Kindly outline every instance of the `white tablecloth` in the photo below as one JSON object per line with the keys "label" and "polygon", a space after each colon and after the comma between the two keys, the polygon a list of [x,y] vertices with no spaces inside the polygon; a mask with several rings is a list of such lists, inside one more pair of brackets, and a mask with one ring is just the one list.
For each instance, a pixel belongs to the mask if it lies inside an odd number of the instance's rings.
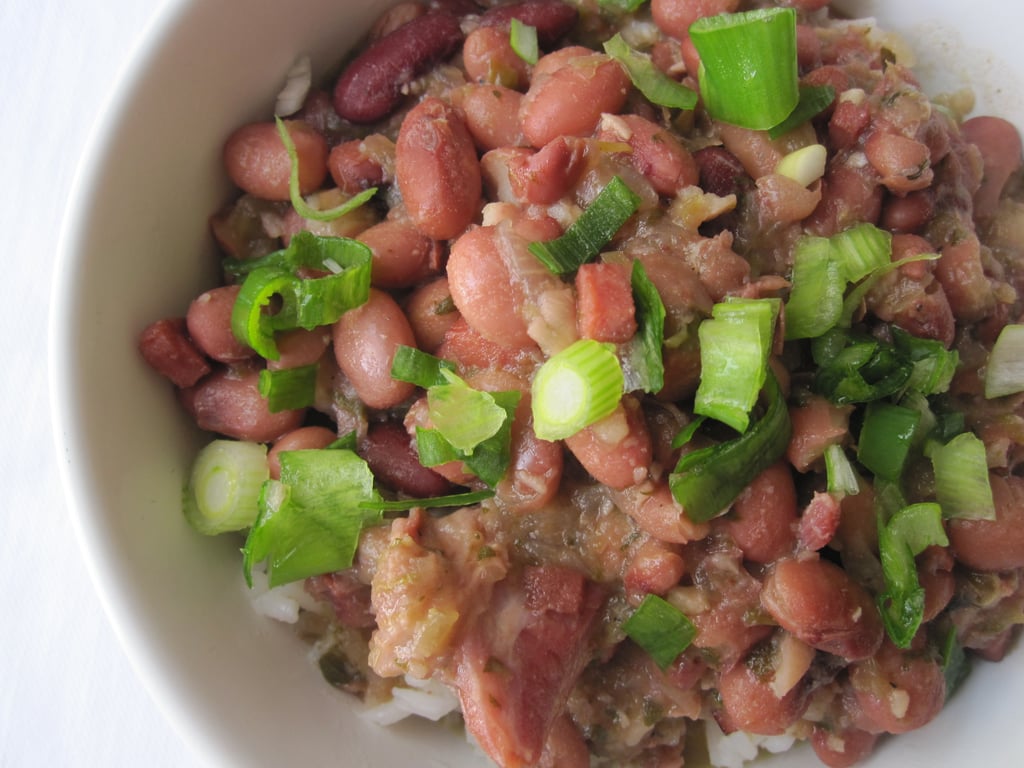
{"label": "white tablecloth", "polygon": [[59,229],[71,180],[90,129],[148,20],[154,15],[159,0],[0,0],[0,111],[4,130],[0,145],[0,223],[5,299],[0,305],[0,357],[5,369],[0,378],[0,475],[3,479],[0,506],[0,767],[73,766],[198,766],[198,758],[168,725],[132,671],[102,611],[79,552],[60,485],[51,431],[46,368],[47,312]]}

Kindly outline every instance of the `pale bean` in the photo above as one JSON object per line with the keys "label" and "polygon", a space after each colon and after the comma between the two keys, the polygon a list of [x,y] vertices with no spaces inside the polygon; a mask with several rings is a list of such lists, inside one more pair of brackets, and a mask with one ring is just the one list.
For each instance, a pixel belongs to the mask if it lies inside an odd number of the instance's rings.
{"label": "pale bean", "polygon": [[476,144],[483,151],[493,150],[498,148],[515,146],[523,143],[518,117],[523,98],[523,94],[499,84],[470,84],[453,92],[453,102],[463,110],[466,120],[466,125]]}
{"label": "pale bean", "polygon": [[[233,182],[244,191],[262,199],[284,201],[289,200],[289,183],[291,165],[286,149],[275,124],[270,121],[245,125],[233,132],[224,146],[223,161],[227,173]],[[301,194],[308,194],[321,186],[326,178],[328,150],[326,140],[306,123],[299,121],[285,121],[286,128],[295,146],[299,168],[299,186]]]}
{"label": "pale bean", "polygon": [[739,0],[651,0],[651,13],[656,24],[664,33],[681,40],[689,37],[689,28],[697,19],[722,13],[730,13],[736,11],[739,6]]}
{"label": "pale bean", "polygon": [[481,26],[469,33],[463,45],[463,64],[469,80],[475,83],[503,86],[513,90],[525,89],[529,82],[529,67],[526,61],[512,49],[508,29],[498,26]]}
{"label": "pale bean", "polygon": [[482,192],[481,176],[474,143],[461,112],[438,98],[429,97],[408,112],[402,123],[396,145],[396,179],[407,211],[415,226],[428,237],[438,240],[452,239],[466,229],[476,216]]}
{"label": "pale bean", "polygon": [[371,281],[374,286],[387,289],[407,288],[437,274],[441,267],[442,249],[439,243],[423,234],[411,222],[390,218],[359,233],[359,240],[369,247],[372,253]]}
{"label": "pale bean", "polygon": [[623,107],[631,83],[620,65],[603,54],[589,52],[585,55],[574,56],[547,74],[548,65],[542,67],[545,57],[540,60],[531,85],[523,101],[520,113],[521,126],[525,138],[533,147],[540,147],[560,136],[590,137],[598,123],[602,113],[616,113]]}
{"label": "pale bean", "polygon": [[398,304],[390,295],[372,288],[367,303],[345,313],[334,326],[333,337],[335,357],[339,367],[351,383],[362,401],[372,408],[387,408],[397,405],[412,395],[415,387],[411,384],[391,378],[391,367],[398,345],[415,346],[415,339],[408,321]]}
{"label": "pale bean", "polygon": [[639,404],[634,397],[626,395],[612,414],[568,437],[563,441],[579,462],[597,481],[614,489],[624,489],[642,482],[647,479],[653,451],[651,439]]}
{"label": "pale bean", "polygon": [[418,347],[424,351],[433,352],[441,345],[447,332],[461,315],[456,308],[452,299],[446,276],[441,276],[430,282],[426,283],[413,291],[406,300],[404,309],[413,331]]}
{"label": "pale bean", "polygon": [[736,500],[729,516],[723,519],[722,525],[743,552],[745,559],[762,564],[768,564],[793,552],[795,545],[794,525],[797,521],[797,504],[795,484],[788,463],[778,462],[759,474]]}
{"label": "pale bean", "polygon": [[1014,476],[1005,477],[993,473],[989,475],[996,514],[995,520],[952,519],[949,523],[948,532],[953,551],[958,561],[970,569],[980,571],[992,571],[1013,570],[1024,566],[1024,479]]}
{"label": "pale bean", "polygon": [[777,695],[772,686],[773,677],[758,671],[756,661],[749,659],[736,664],[721,675],[718,682],[718,688],[721,698],[722,711],[717,714],[718,722],[727,733],[737,730],[764,735],[777,735],[784,732],[799,719],[805,710],[809,701],[806,686],[797,684],[781,697]]}
{"label": "pale bean", "polygon": [[291,431],[282,436],[275,442],[268,452],[267,458],[270,477],[274,479],[280,479],[280,453],[287,451],[318,449],[325,448],[337,439],[335,432],[325,427],[315,426],[305,426]]}
{"label": "pale bean", "polygon": [[240,440],[259,442],[271,442],[301,425],[305,413],[305,409],[287,410],[274,413],[269,412],[267,399],[260,394],[258,388],[259,370],[248,369],[243,371],[221,370],[205,378],[190,390],[183,390],[184,402],[187,408],[194,415],[197,425],[202,429]]}
{"label": "pale bean", "polygon": [[231,317],[234,305],[240,289],[238,284],[211,289],[203,293],[190,304],[186,317],[188,332],[195,344],[208,356],[218,361],[226,363],[240,362],[254,356],[254,351],[235,337],[231,327]]}

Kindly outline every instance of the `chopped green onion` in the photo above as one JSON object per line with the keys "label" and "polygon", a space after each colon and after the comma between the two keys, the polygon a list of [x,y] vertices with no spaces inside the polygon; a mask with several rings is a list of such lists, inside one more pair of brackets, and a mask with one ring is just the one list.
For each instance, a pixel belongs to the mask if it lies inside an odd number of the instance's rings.
{"label": "chopped green onion", "polygon": [[950,626],[941,650],[941,662],[946,684],[946,701],[955,692],[966,678],[970,668],[969,661],[964,650],[957,637],[957,630],[955,626]]}
{"label": "chopped green onion", "polygon": [[942,393],[947,391],[959,363],[959,353],[955,350],[947,350],[941,342],[931,339],[919,338],[893,325],[892,330],[894,346],[899,353],[912,362],[913,368],[907,384],[908,388],[927,396]]}
{"label": "chopped green onion", "polygon": [[831,85],[813,86],[804,86],[799,86],[799,99],[797,105],[785,120],[769,129],[769,137],[773,140],[782,136],[800,126],[830,106],[835,97],[835,90]]}
{"label": "chopped green onion", "polygon": [[447,508],[467,506],[481,502],[494,496],[494,490],[480,490],[442,496],[391,500],[376,499],[363,502],[360,508],[388,512],[399,512],[417,508]]}
{"label": "chopped green onion", "polygon": [[696,433],[704,423],[707,417],[703,416],[698,416],[689,422],[674,438],[671,444],[672,450],[677,450],[688,444]]}
{"label": "chopped green onion", "polygon": [[279,135],[286,149],[290,164],[289,191],[292,205],[298,214],[305,219],[326,222],[339,218],[358,208],[374,196],[377,190],[376,186],[361,192],[340,205],[330,209],[322,211],[313,208],[307,204],[301,194],[299,174],[299,160],[295,146],[284,122],[279,116],[274,116]]}
{"label": "chopped green onion", "polygon": [[529,64],[533,65],[537,63],[539,56],[539,47],[536,27],[525,24],[517,18],[512,18],[511,23],[509,40],[511,48],[518,56]]}
{"label": "chopped green onion", "polygon": [[204,446],[195,457],[183,498],[184,516],[195,530],[206,535],[214,535],[230,531],[242,530],[251,526],[257,517],[260,488],[269,475],[266,446],[259,443],[221,439],[216,439]]}
{"label": "chopped green onion", "polygon": [[993,520],[996,515],[984,443],[971,432],[963,432],[944,445],[932,448],[931,457],[935,478],[935,496],[946,518],[980,519]]}
{"label": "chopped green onion", "polygon": [[273,267],[266,267],[250,272],[241,288],[234,304],[231,319],[232,330],[236,338],[253,349],[264,359],[273,360],[279,359],[279,354],[274,337],[274,329],[271,315],[267,312],[273,300],[290,290],[297,279],[292,274]]}
{"label": "chopped green onion", "polygon": [[510,460],[511,428],[521,393],[517,391],[489,392],[495,404],[504,411],[505,417],[496,433],[467,451],[457,448],[449,442],[439,429],[417,428],[417,450],[420,461],[424,466],[432,467],[453,461],[460,461],[483,482],[492,488],[505,476]]}
{"label": "chopped green onion", "polygon": [[830,242],[825,238],[807,236],[799,240],[793,252],[792,290],[786,303],[785,334],[787,339],[799,339],[819,337],[836,325],[842,310],[842,299],[845,286],[845,277],[839,264],[832,256]]}
{"label": "chopped green onion", "polygon": [[949,542],[942,525],[941,511],[938,504],[924,503],[903,507],[884,525],[880,521],[878,533],[880,557],[886,589],[876,600],[887,633],[894,644],[901,648],[909,647],[923,618],[924,604],[924,590],[920,585],[914,558],[929,546],[947,546]]}
{"label": "chopped green onion", "polygon": [[268,400],[268,409],[272,413],[309,407],[314,403],[319,367],[316,363],[292,368],[272,370],[264,369],[259,372],[258,388],[259,394]]}
{"label": "chopped green onion", "polygon": [[490,393],[475,389],[443,366],[440,371],[447,383],[433,385],[427,390],[428,414],[433,425],[454,448],[466,452],[472,451],[476,446],[495,435],[507,418],[505,410],[498,405]]}
{"label": "chopped green onion", "polygon": [[695,625],[677,608],[662,598],[652,594],[647,594],[639,606],[622,625],[623,631],[636,643],[647,652],[662,670],[666,670],[695,639],[697,632]]}
{"label": "chopped green onion", "polygon": [[225,259],[222,264],[226,273],[233,276],[242,276],[260,268],[273,267],[286,272],[295,272],[301,268],[330,272],[335,274],[351,270],[361,275],[363,271],[369,272],[373,252],[363,243],[351,238],[317,235],[304,230],[292,236],[287,247],[255,259]]}
{"label": "chopped green onion", "polygon": [[834,443],[826,447],[824,454],[826,468],[827,488],[828,492],[839,497],[858,494],[860,489],[857,476],[842,446]]}
{"label": "chopped green onion", "polygon": [[892,234],[869,223],[861,223],[831,236],[829,240],[833,256],[842,266],[844,277],[849,282],[857,282],[877,269],[891,265]]}
{"label": "chopped green onion", "polygon": [[393,358],[391,374],[392,378],[414,384],[425,389],[432,386],[445,383],[447,379],[441,374],[444,369],[454,371],[456,365],[449,360],[444,360],[416,348],[403,345],[399,345]]}
{"label": "chopped green onion", "polygon": [[712,318],[703,321],[698,328],[701,360],[701,376],[695,399],[694,412],[721,421],[741,433],[745,432],[749,424],[749,415],[763,386],[766,376],[768,357],[772,344],[779,303],[777,299],[748,299],[723,302],[713,306]]}
{"label": "chopped green onion", "polygon": [[1010,324],[1002,329],[992,349],[985,374],[985,397],[990,399],[1024,391],[1024,324]]}
{"label": "chopped green onion", "polygon": [[842,313],[838,324],[845,328],[850,326],[855,312],[859,309],[864,298],[885,275],[909,263],[919,261],[934,260],[938,258],[938,254],[922,254],[906,257],[895,262],[890,262],[876,268],[849,292],[844,301]]}
{"label": "chopped green onion", "polygon": [[883,399],[903,390],[913,371],[913,364],[898,354],[895,348],[869,337],[854,335],[838,329],[834,329],[813,341],[812,354],[819,367],[816,372],[813,386],[814,390],[836,404],[863,403]]}
{"label": "chopped green onion", "polygon": [[260,498],[260,512],[245,542],[243,568],[247,583],[251,586],[252,567],[265,559],[268,563],[268,577],[270,587],[351,567],[362,529],[381,521],[382,511],[364,508],[366,503],[375,499],[374,478],[366,462],[353,452],[346,450],[302,450],[281,452],[281,480],[266,480]]}
{"label": "chopped green onion", "polygon": [[721,15],[700,18],[690,26],[689,33],[702,61],[698,74],[701,97],[710,115],[715,119],[756,130],[769,129],[783,122],[795,109],[799,101],[796,43],[796,12],[791,8],[773,8]]}
{"label": "chopped green onion", "polygon": [[600,7],[629,13],[638,10],[648,0],[597,0]]}
{"label": "chopped green onion", "polygon": [[664,387],[664,363],[662,349],[664,342],[664,329],[666,310],[657,289],[648,277],[640,260],[635,260],[632,267],[631,282],[638,328],[632,339],[624,347],[621,353],[625,391],[643,391],[654,394]]}
{"label": "chopped green onion", "polygon": [[895,482],[901,477],[920,418],[918,411],[884,401],[876,401],[868,404],[858,442],[858,459],[862,465],[879,477]]}
{"label": "chopped green onion", "polygon": [[551,241],[530,243],[529,249],[552,273],[562,275],[573,273],[581,265],[595,258],[639,207],[641,200],[617,175],[606,185],[579,217],[561,236]]}
{"label": "chopped green onion", "polygon": [[605,52],[623,66],[635,87],[652,103],[663,107],[693,110],[699,99],[694,91],[669,77],[655,67],[650,57],[632,49],[623,39],[620,34],[617,33],[603,44]]}
{"label": "chopped green onion", "polygon": [[536,372],[532,385],[532,411],[536,436],[545,440],[563,439],[611,414],[617,406],[623,394],[624,379],[621,367],[613,346],[590,339],[580,339],[547,360]]}
{"label": "chopped green onion", "polygon": [[768,404],[764,415],[739,437],[723,443],[694,451],[681,457],[669,479],[670,488],[674,498],[681,504],[687,517],[696,522],[703,522],[724,513],[736,498],[753,479],[782,456],[787,448],[792,432],[787,406],[775,378],[769,371],[765,388]]}

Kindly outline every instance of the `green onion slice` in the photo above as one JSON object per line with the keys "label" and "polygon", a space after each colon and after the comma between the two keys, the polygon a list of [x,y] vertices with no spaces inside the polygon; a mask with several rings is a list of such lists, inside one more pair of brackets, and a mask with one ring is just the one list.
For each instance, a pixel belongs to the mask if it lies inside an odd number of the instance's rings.
{"label": "green onion slice", "polygon": [[461,451],[469,452],[481,443],[497,434],[507,417],[506,411],[498,405],[490,393],[473,388],[445,367],[439,370],[447,383],[433,385],[427,390],[428,412],[431,422],[452,446]]}
{"label": "green onion slice", "polygon": [[597,0],[600,7],[628,13],[634,12],[644,5],[647,0]]}
{"label": "green onion slice", "polygon": [[259,372],[258,387],[259,393],[268,400],[268,409],[272,413],[309,407],[314,403],[319,367],[316,363],[299,367],[273,370],[264,369]]}
{"label": "green onion slice", "polygon": [[827,238],[807,236],[800,239],[793,252],[792,288],[786,305],[785,332],[787,339],[817,338],[836,325],[842,312],[842,300],[845,287],[845,277],[838,261],[832,258],[831,246]]}
{"label": "green onion slice", "polygon": [[944,445],[933,448],[930,455],[935,475],[935,495],[946,518],[980,519],[993,520],[996,515],[984,443],[971,432],[962,432]]}
{"label": "green onion slice", "polygon": [[715,119],[756,130],[766,130],[782,123],[798,105],[799,97],[796,46],[796,12],[791,8],[772,8],[700,18],[691,25],[689,34],[702,60],[698,75],[702,100],[710,115]]}
{"label": "green onion slice", "polygon": [[626,43],[619,33],[613,36],[603,44],[605,52],[622,65],[635,87],[652,103],[664,107],[691,110],[697,105],[698,97],[694,91],[669,77],[655,67],[650,57],[635,50]]}
{"label": "green onion slice", "polygon": [[985,375],[985,397],[990,399],[1024,391],[1024,325],[1012,324],[1004,327],[1001,331],[990,354]]}
{"label": "green onion slice", "polygon": [[590,339],[580,339],[545,361],[535,374],[532,385],[532,411],[536,436],[545,440],[563,439],[611,414],[618,405],[624,391],[624,376],[613,346]]}
{"label": "green onion slice", "polygon": [[830,106],[835,98],[835,90],[831,85],[813,86],[798,86],[799,98],[797,105],[787,118],[769,129],[769,138],[774,139],[778,138],[800,126],[820,113]]}
{"label": "green onion slice", "polygon": [[481,490],[433,497],[390,500],[376,499],[364,501],[360,506],[364,509],[375,510],[383,512],[398,512],[410,510],[416,508],[450,508],[467,506],[481,502],[494,496],[494,490]]}
{"label": "green onion slice", "polygon": [[879,477],[896,482],[902,475],[921,415],[918,411],[885,401],[876,401],[868,404],[858,442],[858,459],[862,465]]}
{"label": "green onion slice", "polygon": [[647,652],[662,670],[667,669],[694,640],[697,633],[696,627],[685,614],[664,599],[654,594],[647,594],[638,607],[622,625],[623,631],[636,643]]}
{"label": "green onion slice", "polygon": [[274,336],[273,316],[269,312],[272,300],[289,292],[298,280],[292,274],[274,267],[266,267],[255,270],[248,275],[242,286],[234,304],[231,319],[232,330],[237,339],[249,346],[265,359],[272,360],[280,359]]}
{"label": "green onion slice", "polygon": [[359,193],[340,205],[330,209],[321,211],[309,206],[301,194],[299,174],[299,162],[296,148],[284,122],[279,116],[274,116],[278,133],[286,149],[290,164],[289,191],[292,205],[298,214],[305,219],[326,222],[339,218],[358,208],[368,201],[376,194],[377,188],[373,187]]}
{"label": "green onion slice", "polygon": [[247,583],[251,586],[252,566],[267,560],[270,587],[351,567],[362,528],[381,522],[383,512],[365,507],[367,501],[377,498],[373,485],[374,478],[366,462],[352,451],[340,449],[287,451],[280,454],[281,481],[266,480],[260,498],[260,511],[243,547],[243,568]]}
{"label": "green onion slice", "polygon": [[664,385],[664,360],[662,350],[664,342],[664,328],[666,311],[659,293],[639,260],[635,260],[632,267],[631,282],[638,328],[632,339],[620,350],[624,379],[624,391],[660,392]]}
{"label": "green onion slice", "polygon": [[682,506],[687,517],[696,522],[704,522],[724,513],[743,490],[755,477],[781,457],[787,448],[792,432],[787,406],[774,375],[769,371],[765,387],[768,404],[764,415],[739,437],[723,443],[694,451],[681,457],[669,479],[669,483],[673,496]]}
{"label": "green onion slice", "polygon": [[443,374],[444,370],[455,371],[455,364],[450,361],[442,359],[413,347],[399,345],[393,358],[391,374],[392,378],[414,384],[425,389],[435,385],[443,384],[448,381]]}
{"label": "green onion slice", "polygon": [[536,27],[524,23],[518,19],[513,17],[511,21],[509,42],[513,50],[518,56],[529,64],[533,65],[537,63],[539,56],[539,47]]}
{"label": "green onion slice", "polygon": [[205,535],[212,535],[249,528],[254,522],[259,512],[258,501],[262,484],[268,478],[267,447],[259,443],[221,439],[216,439],[204,446],[195,457],[183,498],[183,508],[186,519],[195,530]]}
{"label": "green onion slice", "polygon": [[639,207],[641,200],[617,175],[603,188],[572,225],[558,238],[551,241],[530,243],[529,249],[552,273],[560,275],[571,274],[583,264],[595,258]]}
{"label": "green onion slice", "polygon": [[913,364],[913,368],[906,387],[926,396],[943,393],[948,390],[959,363],[959,353],[955,350],[947,350],[941,342],[931,339],[919,338],[893,325],[892,330],[894,348]]}
{"label": "green onion slice", "polygon": [[850,461],[843,447],[837,444],[832,444],[826,447],[824,454],[826,468],[827,488],[828,492],[838,497],[858,494],[860,490],[859,481]]}
{"label": "green onion slice", "polygon": [[714,305],[711,318],[703,321],[698,328],[701,359],[701,377],[695,399],[694,412],[721,421],[741,433],[745,432],[749,424],[749,415],[764,384],[767,373],[767,361],[772,344],[779,303],[777,299],[734,299]]}

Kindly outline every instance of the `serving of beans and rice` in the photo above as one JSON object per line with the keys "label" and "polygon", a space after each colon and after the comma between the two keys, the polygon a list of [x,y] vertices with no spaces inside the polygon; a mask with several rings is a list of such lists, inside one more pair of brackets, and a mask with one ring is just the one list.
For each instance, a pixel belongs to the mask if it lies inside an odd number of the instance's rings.
{"label": "serving of beans and rice", "polygon": [[[240,502],[245,514],[228,527],[246,537],[244,576],[274,593],[300,587],[295,622],[329,682],[376,707],[435,686],[486,756],[502,767],[738,765],[726,754],[730,738],[774,752],[805,741],[826,766],[852,766],[891,735],[916,729],[936,718],[973,661],[1003,659],[1024,619],[1024,388],[996,357],[1023,326],[1024,178],[1018,129],[997,116],[972,116],[964,93],[931,100],[904,61],[905,45],[866,20],[842,19],[825,0],[524,0],[407,0],[382,13],[361,48],[323,81],[296,67],[272,117],[242,126],[226,139],[222,161],[237,193],[209,222],[224,265],[224,283],[196,297],[182,317],[157,320],[138,343],[148,364],[172,381],[182,406],[218,448],[251,448],[258,470]],[[825,98],[778,132],[729,122],[710,108],[696,31],[707,19],[758,20],[781,9],[796,23],[790,39],[799,92]],[[554,432],[542,423],[576,410],[573,387],[546,393],[540,379],[568,353],[582,348],[609,360],[619,386],[608,406]],[[555,270],[537,255],[575,231],[613,187],[630,201],[626,212],[578,264]],[[289,325],[282,319],[307,287],[360,269],[333,256],[364,253],[367,283],[352,306]],[[310,455],[366,478],[365,499],[335,513],[299,484]],[[730,334],[747,310],[768,319],[757,366]],[[701,94],[691,108],[653,98],[633,75],[639,61],[662,83]],[[754,380],[753,398],[734,420],[718,418],[716,385]],[[842,281],[837,252],[883,243],[884,263]],[[269,395],[271,375],[302,370],[309,398],[275,405]],[[458,417],[477,409],[498,419],[481,437],[466,438]],[[825,298],[807,291],[812,250],[836,311],[823,321]],[[327,521],[280,544],[288,514]],[[330,517],[347,515],[352,552],[338,554]],[[426,363],[428,374],[396,372],[402,356]],[[605,45],[614,37],[630,50],[626,58]]]}

